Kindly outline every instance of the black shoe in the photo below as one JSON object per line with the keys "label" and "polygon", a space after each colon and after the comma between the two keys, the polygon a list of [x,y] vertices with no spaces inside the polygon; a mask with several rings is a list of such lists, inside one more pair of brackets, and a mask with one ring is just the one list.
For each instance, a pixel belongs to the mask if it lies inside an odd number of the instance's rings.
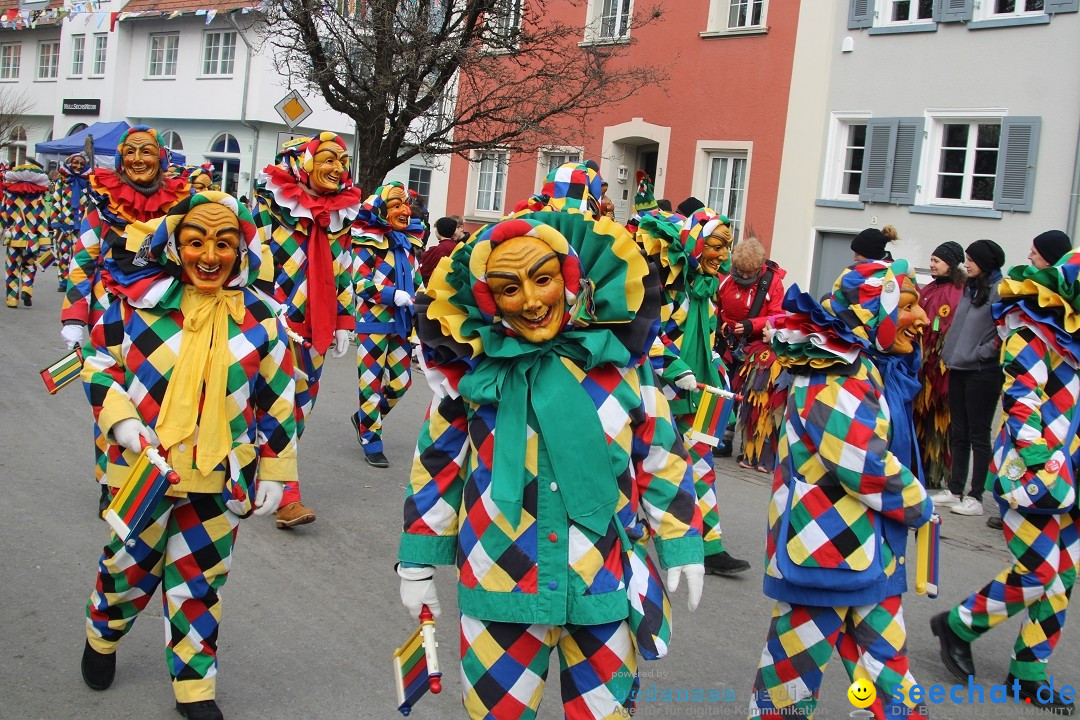
{"label": "black shoe", "polygon": [[176,710],[188,720],[223,720],[223,715],[213,699],[188,703],[176,702]]}
{"label": "black shoe", "polygon": [[110,687],[113,681],[115,674],[116,657],[115,653],[109,654],[102,654],[93,649],[88,640],[85,643],[81,664],[81,671],[85,684],[93,690],[102,691]]}
{"label": "black shoe", "polygon": [[976,675],[972,656],[970,643],[959,637],[951,628],[948,623],[948,612],[942,612],[932,617],[930,622],[932,634],[940,640],[940,656],[947,669],[959,680],[965,680]]}
{"label": "black shoe", "polygon": [[1065,702],[1062,698],[1047,681],[1018,680],[1010,673],[1007,677],[1005,682],[1008,694],[1015,682],[1019,682],[1019,692],[1018,696],[1021,702],[1029,703],[1033,707],[1042,709],[1052,714],[1070,716],[1074,714],[1075,706],[1073,702]]}
{"label": "black shoe", "polygon": [[362,445],[364,445],[358,419],[356,415],[354,414],[350,416],[350,422],[352,425],[356,434],[357,441]]}
{"label": "black shoe", "polygon": [[365,458],[368,464],[377,468],[385,468],[389,467],[389,463],[385,455],[381,452],[376,451],[370,452],[365,451]]}
{"label": "black shoe", "polygon": [[998,516],[991,516],[987,518],[986,525],[993,529],[1000,530],[1003,528],[1003,524],[1002,519]]}
{"label": "black shoe", "polygon": [[112,499],[112,496],[108,484],[101,484],[98,509],[98,515],[99,519],[104,519],[104,515],[110,504]]}
{"label": "black shoe", "polygon": [[24,291],[21,295],[24,306],[28,307],[32,307],[32,297],[29,293]]}
{"label": "black shoe", "polygon": [[60,282],[58,286],[58,292],[63,293],[67,292],[66,291],[66,283],[64,282]]}
{"label": "black shoe", "polygon": [[726,442],[723,442],[716,446],[716,449],[713,454],[717,457],[732,457],[732,447],[730,443]]}
{"label": "black shoe", "polygon": [[720,553],[706,556],[704,562],[705,568],[707,573],[722,575],[732,575],[743,572],[750,569],[750,565],[747,561],[734,558],[726,551]]}

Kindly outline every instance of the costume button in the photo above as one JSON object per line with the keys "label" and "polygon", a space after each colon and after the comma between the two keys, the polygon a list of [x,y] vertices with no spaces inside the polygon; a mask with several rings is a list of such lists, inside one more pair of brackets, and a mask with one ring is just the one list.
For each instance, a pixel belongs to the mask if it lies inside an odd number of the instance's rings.
{"label": "costume button", "polygon": [[186,446],[183,442],[178,445],[178,449],[181,453],[182,452],[186,451]]}
{"label": "costume button", "polygon": [[553,543],[557,541],[558,537],[556,533],[555,532],[551,532],[548,537],[549,541]]}
{"label": "costume button", "polygon": [[1039,491],[1038,486],[1034,484],[1030,484],[1027,486],[1027,490],[1030,495],[1036,495]]}
{"label": "costume button", "polygon": [[550,590],[555,590],[559,587],[557,581],[552,581],[550,582],[549,582],[548,586]]}
{"label": "costume button", "polygon": [[550,489],[553,493],[554,492],[558,490],[558,484],[555,482],[551,482],[550,485]]}
{"label": "costume button", "polygon": [[898,562],[900,565],[904,565],[905,563],[905,557],[902,556],[898,558]]}

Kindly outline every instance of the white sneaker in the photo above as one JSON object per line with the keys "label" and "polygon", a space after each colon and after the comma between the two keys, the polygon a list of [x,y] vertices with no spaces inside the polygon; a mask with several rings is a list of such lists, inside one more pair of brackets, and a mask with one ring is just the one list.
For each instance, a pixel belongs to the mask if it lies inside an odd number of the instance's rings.
{"label": "white sneaker", "polygon": [[953,513],[968,516],[982,516],[984,512],[983,504],[980,500],[970,496],[966,496],[957,504],[953,505],[949,510]]}
{"label": "white sneaker", "polygon": [[959,504],[961,501],[961,497],[953,494],[947,489],[942,489],[930,497],[936,507],[940,507]]}

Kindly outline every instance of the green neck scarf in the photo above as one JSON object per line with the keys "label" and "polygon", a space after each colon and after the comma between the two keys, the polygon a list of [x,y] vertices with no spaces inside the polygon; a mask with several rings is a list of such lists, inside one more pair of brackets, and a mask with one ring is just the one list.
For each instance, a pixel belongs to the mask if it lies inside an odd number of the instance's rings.
{"label": "green neck scarf", "polygon": [[467,401],[480,405],[497,405],[490,497],[514,528],[519,524],[525,483],[526,420],[530,414],[535,417],[570,519],[600,535],[605,533],[616,510],[618,493],[604,429],[599,419],[595,403],[560,358],[570,359],[587,371],[607,362],[626,367],[630,359],[629,351],[609,332],[585,331],[563,331],[552,340],[538,344],[502,335],[493,328],[485,328],[483,342],[485,354],[476,367],[462,378],[457,389]]}
{"label": "green neck scarf", "polygon": [[715,386],[720,385],[720,376],[713,360],[710,339],[715,329],[716,321],[713,299],[717,292],[719,283],[716,277],[692,271],[686,275],[686,284],[688,300],[688,308],[680,350],[680,357],[691,369],[699,382]]}

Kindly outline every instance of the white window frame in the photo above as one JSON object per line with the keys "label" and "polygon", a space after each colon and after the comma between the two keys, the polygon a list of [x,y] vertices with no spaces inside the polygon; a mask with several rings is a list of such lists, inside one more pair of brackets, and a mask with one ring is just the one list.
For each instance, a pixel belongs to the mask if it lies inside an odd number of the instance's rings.
{"label": "white window frame", "polygon": [[504,5],[499,7],[485,19],[487,30],[493,36],[504,35],[497,46],[489,49],[494,52],[506,52],[517,45],[517,37],[521,29],[524,9],[524,0],[501,0]]}
{"label": "white window frame", "polygon": [[[947,124],[969,123],[974,124],[993,122],[1001,124],[1007,114],[1004,109],[991,109],[961,110],[928,110],[926,114],[927,124],[927,137],[920,160],[919,187],[916,196],[916,205],[994,209],[993,193],[990,200],[970,200],[936,197],[937,185],[941,156],[944,127]],[[969,185],[974,163],[974,153],[969,151],[964,172],[965,185]],[[990,175],[997,181],[996,167]],[[969,143],[974,143],[977,139],[969,137]],[[999,155],[1001,150],[999,138]]]}
{"label": "white window frame", "polygon": [[[710,0],[707,28],[705,35],[750,34],[758,34],[767,32],[767,22],[770,0]],[[735,25],[731,25],[731,14],[733,6],[747,5],[748,9],[747,20],[751,20],[753,6],[759,2],[761,7],[760,22]]]}
{"label": "white window frame", "polygon": [[[506,186],[509,164],[509,152],[505,150],[473,151],[469,164],[468,191],[468,199],[469,215],[481,220],[500,219],[506,212]],[[481,192],[490,194],[491,198],[484,198],[489,201],[481,204]],[[486,169],[484,163],[490,161],[495,164],[494,168]],[[487,182],[484,177],[491,174],[491,183]],[[484,190],[485,186],[490,186],[490,190]]]}
{"label": "white window frame", "polygon": [[[605,43],[612,44],[629,42],[632,30],[632,22],[634,7],[634,0],[587,0],[587,21],[585,25],[585,41],[589,43]],[[614,18],[618,25],[625,24],[625,32],[621,34],[604,34],[605,18],[610,16]],[[613,8],[616,13],[612,16],[608,14]]]}
{"label": "white window frame", "polygon": [[[425,205],[429,205],[433,177],[434,173],[433,168],[426,164],[409,164],[409,173],[406,185],[407,189],[415,191]],[[421,192],[420,187],[426,186],[426,192]],[[414,170],[419,177],[414,180]],[[422,177],[426,172],[426,180]]]}
{"label": "white window frame", "polygon": [[69,77],[76,78],[82,77],[86,69],[86,34],[77,34],[71,36],[71,60],[69,66]]}
{"label": "white window frame", "polygon": [[0,43],[0,81],[18,81],[21,69],[21,42],[12,42],[10,43]]}
{"label": "white window frame", "polygon": [[[227,190],[232,173],[236,174],[236,195],[245,194],[240,185],[242,163],[243,159],[239,139],[232,133],[228,131],[221,131],[214,134],[208,146],[208,150],[203,154],[205,161],[213,163],[216,169],[220,163],[220,177],[219,181],[221,189],[226,192],[231,192]],[[230,137],[235,143],[239,151],[233,152],[228,150]],[[212,149],[218,140],[222,140],[223,149],[219,151]],[[230,163],[235,163],[236,169],[230,168]]]}
{"label": "white window frame", "polygon": [[[1045,0],[1043,9],[1027,11],[1028,10],[1015,10],[1012,12],[996,12],[997,0],[980,0],[975,3],[972,21],[977,21],[1033,17],[1042,16],[1046,14],[1045,7]],[[1021,7],[1025,5],[1028,0],[1016,0],[1016,6]]]}
{"label": "white window frame", "polygon": [[167,148],[171,151],[178,151],[183,152],[184,149],[183,144],[182,137],[174,130],[169,129],[162,132],[162,137]]}
{"label": "white window frame", "polygon": [[[584,158],[584,148],[577,146],[548,146],[539,148],[537,152],[537,162],[534,187],[539,188],[542,186],[550,170],[550,161],[553,156],[569,157],[577,154],[578,162]],[[570,160],[566,160],[563,162],[570,162]]]}
{"label": "white window frame", "polygon": [[38,42],[37,62],[37,70],[35,79],[38,81],[56,81],[59,76],[60,54],[60,39],[54,40],[46,40]]}
{"label": "white window frame", "polygon": [[825,157],[827,158],[820,197],[824,199],[859,202],[858,193],[852,195],[844,192],[844,188],[847,171],[847,162],[851,127],[857,125],[865,126],[867,120],[872,114],[868,111],[857,111],[853,112],[832,112],[829,137]]}
{"label": "white window frame", "polygon": [[[720,214],[727,215],[731,222],[733,241],[738,242],[744,228],[746,207],[752,168],[753,143],[744,141],[699,140],[696,146],[693,191],[693,195],[701,199],[706,205]],[[743,162],[742,187],[736,190],[738,194],[735,212],[729,212],[728,202],[730,198],[725,198],[723,203],[718,203],[720,207],[710,204],[713,160],[723,158]],[[732,188],[726,188],[726,193],[730,193]],[[730,168],[726,176],[730,177]]]}
{"label": "white window frame", "polygon": [[94,33],[93,53],[90,64],[88,77],[95,78],[104,77],[106,69],[106,64],[108,52],[108,33]]}
{"label": "white window frame", "polygon": [[[177,70],[179,55],[179,32],[166,32],[164,33],[151,33],[148,38],[146,74],[147,79],[175,79]],[[160,53],[160,57],[154,56]],[[159,69],[155,73],[155,68]]]}
{"label": "white window frame", "polygon": [[[934,25],[933,7],[930,8],[930,16],[923,18],[912,18],[911,14],[918,15],[920,0],[877,0],[880,4],[874,13],[873,27],[904,27],[916,25]],[[893,11],[895,6],[902,2],[909,2],[909,20],[893,20]]]}
{"label": "white window frame", "polygon": [[7,160],[9,168],[26,162],[28,145],[26,128],[20,125],[16,125],[11,130],[9,134],[7,146]]}
{"label": "white window frame", "polygon": [[[202,51],[200,61],[199,77],[232,77],[235,71],[236,59],[237,32],[233,30],[211,30],[203,33]],[[226,49],[230,49],[230,54],[226,62],[225,56]],[[216,46],[212,47],[211,43],[213,39],[217,40]],[[231,38],[231,46],[225,41]],[[228,70],[223,69],[228,61]],[[213,50],[213,58],[208,57]]]}

